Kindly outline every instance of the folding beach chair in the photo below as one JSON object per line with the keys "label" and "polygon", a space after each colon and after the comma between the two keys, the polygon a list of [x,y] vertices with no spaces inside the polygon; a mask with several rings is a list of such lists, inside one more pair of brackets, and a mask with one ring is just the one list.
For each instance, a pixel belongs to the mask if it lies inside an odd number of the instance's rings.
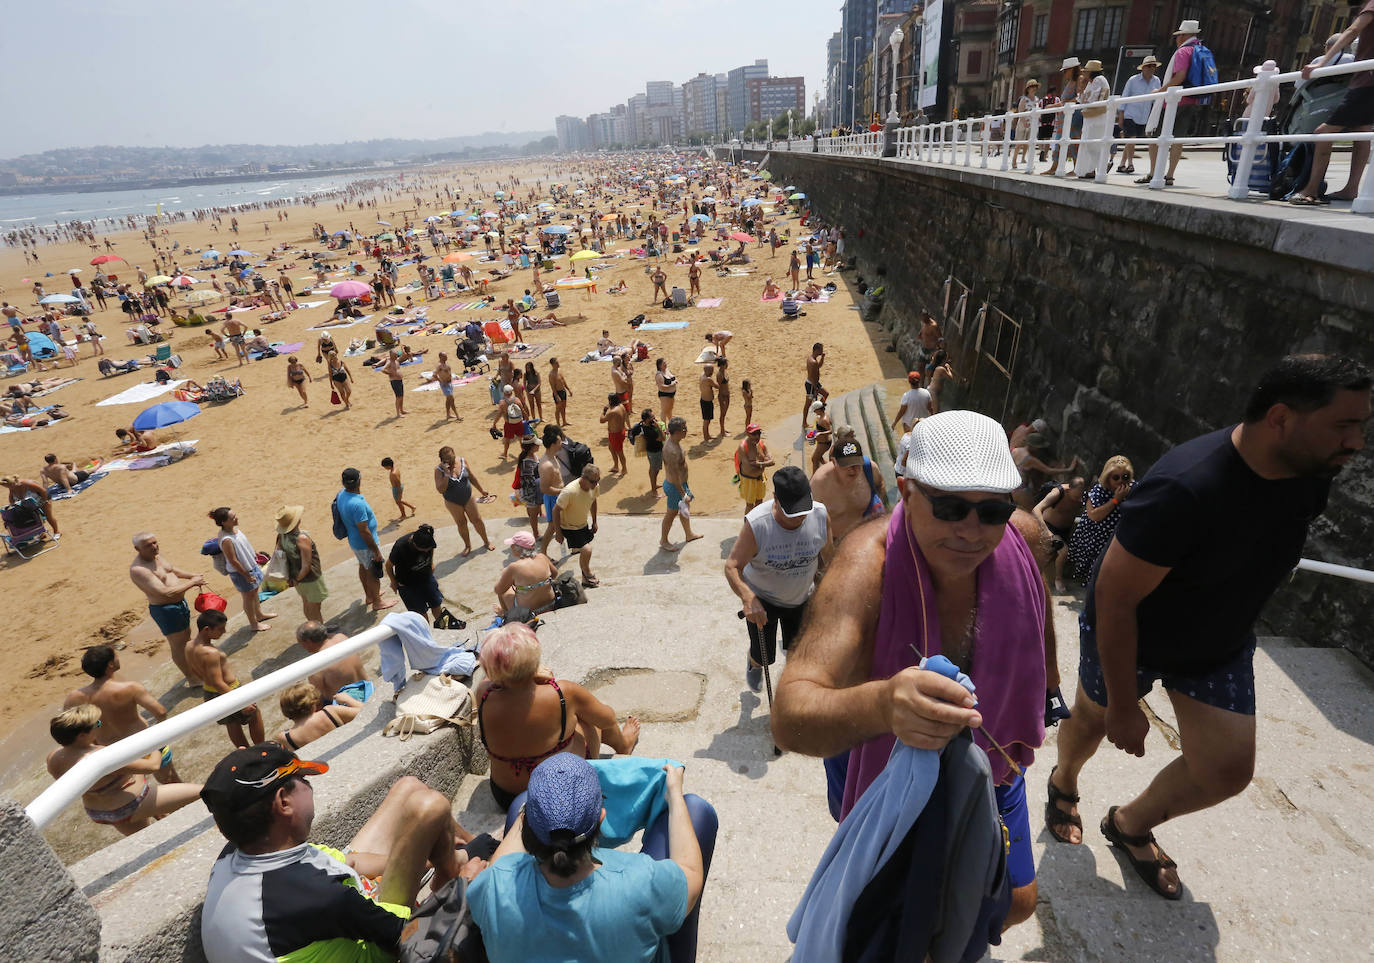
{"label": "folding beach chair", "polygon": [[7,552],[17,554],[26,560],[58,547],[59,543],[54,535],[50,539],[47,528],[47,519],[37,500],[32,497],[27,497],[0,510],[0,517],[3,521],[5,532],[3,538]]}

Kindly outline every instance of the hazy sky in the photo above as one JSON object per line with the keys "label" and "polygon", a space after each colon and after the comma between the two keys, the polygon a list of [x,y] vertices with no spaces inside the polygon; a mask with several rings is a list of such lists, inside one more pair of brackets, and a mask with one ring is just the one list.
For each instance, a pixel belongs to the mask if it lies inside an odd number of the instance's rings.
{"label": "hazy sky", "polygon": [[7,5],[0,49],[6,80],[0,84],[0,156],[98,144],[195,146],[210,143],[302,144],[387,137],[437,137],[489,131],[553,130],[556,114],[585,115],[624,101],[650,80],[684,81],[703,71],[714,74],[767,57],[771,75],[806,77],[808,111],[825,69],[825,42],[840,25],[839,0],[692,0],[680,4],[661,0],[487,0],[244,0],[234,3],[129,0],[34,0]]}

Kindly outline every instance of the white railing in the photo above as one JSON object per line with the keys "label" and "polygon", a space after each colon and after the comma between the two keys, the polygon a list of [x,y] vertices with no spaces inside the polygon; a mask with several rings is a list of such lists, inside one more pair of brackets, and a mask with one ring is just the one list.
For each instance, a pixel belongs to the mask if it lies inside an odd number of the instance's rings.
{"label": "white railing", "polygon": [[1353,567],[1304,558],[1299,561],[1297,569],[1344,578],[1356,581],[1374,584],[1374,571],[1365,570]]}
{"label": "white railing", "polygon": [[[967,118],[899,128],[895,132],[896,157],[921,162],[983,168],[1000,158],[1000,169],[1033,171],[1038,151],[1046,145],[1038,135],[1041,119],[1062,114],[1064,133],[1051,142],[1059,178],[1067,177],[1068,150],[1076,145],[1082,153],[1096,151],[1095,183],[1107,182],[1107,161],[1114,146],[1157,147],[1162,160],[1173,144],[1242,146],[1228,196],[1234,200],[1248,197],[1251,171],[1265,144],[1374,141],[1374,131],[1347,131],[1331,134],[1264,134],[1263,123],[1271,105],[1278,102],[1281,86],[1302,80],[1301,70],[1281,74],[1275,66],[1258,67],[1254,78],[1192,88],[1174,87],[1144,95],[1126,97],[1114,95],[1100,104],[1111,119],[1126,104],[1149,103],[1152,111],[1145,130],[1159,130],[1155,136],[1114,139],[1110,122],[1103,135],[1092,139],[1068,136],[1075,113],[1082,113],[1084,104],[1070,103],[1052,108]],[[1213,96],[1227,91],[1241,97],[1245,91],[1254,91],[1243,131],[1227,136],[1175,135],[1174,128],[1180,100],[1186,96]],[[820,153],[856,156],[882,156],[882,133],[819,138]],[[1351,208],[1354,213],[1374,214],[1374,166],[1370,164]],[[1312,79],[1374,71],[1374,59],[1314,69]],[[1165,189],[1166,163],[1157,163],[1148,186],[1153,190]],[[1024,148],[1024,163],[1013,168],[1012,155],[1015,148]],[[1016,122],[1027,121],[1027,137],[1015,136]]]}
{"label": "white railing", "polygon": [[211,701],[194,707],[85,756],[25,807],[27,814],[41,830],[103,777],[161,747],[169,745],[199,729],[216,725],[218,720],[253,703],[269,698],[280,690],[326,667],[372,647],[395,634],[390,627],[378,625],[217,697]]}

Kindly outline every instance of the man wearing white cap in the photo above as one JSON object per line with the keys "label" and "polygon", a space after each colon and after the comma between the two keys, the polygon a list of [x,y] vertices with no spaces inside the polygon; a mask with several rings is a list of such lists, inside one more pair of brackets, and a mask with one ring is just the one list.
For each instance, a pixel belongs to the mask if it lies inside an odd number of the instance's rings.
{"label": "man wearing white cap", "polygon": [[[1183,20],[1173,35],[1177,48],[1171,59],[1166,78],[1162,85],[1163,89],[1186,85],[1193,59],[1199,49],[1206,50],[1199,39],[1200,27],[1198,20]],[[1205,105],[1210,98],[1183,96],[1179,102],[1173,128],[1174,138],[1197,136],[1205,119]],[[1177,138],[1170,147],[1169,163],[1165,180],[1166,185],[1173,186],[1175,170],[1182,154],[1183,143]],[[1150,144],[1151,171],[1134,182],[1138,184],[1147,184],[1152,179],[1158,151],[1157,145]]]}
{"label": "man wearing white cap", "polygon": [[[896,739],[919,748],[940,749],[966,727],[975,728],[974,739],[987,753],[1001,813],[1012,838],[1007,867],[1014,893],[1006,925],[1024,921],[1034,911],[1036,890],[1024,780],[1012,766],[1028,767],[1044,735],[1046,589],[1033,555],[1018,527],[1007,529],[1016,509],[1008,496],[1021,482],[1000,425],[986,416],[963,410],[935,414],[914,426],[900,488],[901,500],[889,518],[864,523],[844,540],[812,602],[811,615],[780,682],[771,722],[778,746],[826,758],[849,752],[841,815],[845,814],[884,768]],[[923,657],[942,654],[972,674],[978,704],[963,687],[942,676],[915,667]]]}

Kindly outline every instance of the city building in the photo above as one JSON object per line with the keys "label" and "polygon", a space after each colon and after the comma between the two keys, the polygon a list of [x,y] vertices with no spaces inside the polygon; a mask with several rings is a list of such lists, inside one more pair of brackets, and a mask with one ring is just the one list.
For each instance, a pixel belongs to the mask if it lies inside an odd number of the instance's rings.
{"label": "city building", "polygon": [[861,71],[872,50],[872,42],[876,26],[876,14],[877,0],[845,0],[841,10],[841,37],[842,75],[837,85],[839,92],[839,124],[845,126],[859,125],[871,112],[864,104]]}
{"label": "city building", "polygon": [[805,80],[801,76],[791,77],[763,77],[749,80],[746,85],[746,94],[748,103],[747,114],[751,122],[759,121],[768,122],[777,117],[783,116],[786,111],[791,110],[795,125],[806,116]]}
{"label": "city building", "polygon": [[738,132],[759,118],[749,114],[749,101],[747,84],[750,80],[768,78],[768,63],[766,59],[758,59],[754,64],[738,67],[729,71],[727,75],[727,108],[726,129],[732,132]]}
{"label": "city building", "polygon": [[715,75],[702,72],[682,84],[685,117],[684,122],[685,132],[688,137],[696,135],[713,135],[718,132],[716,85]]}
{"label": "city building", "polygon": [[559,152],[566,152],[586,149],[589,145],[587,124],[582,118],[565,115],[561,115],[556,118],[555,125]]}
{"label": "city building", "polygon": [[630,96],[626,103],[626,120],[628,143],[637,144],[647,140],[647,96],[644,92]]}
{"label": "city building", "polygon": [[839,121],[836,115],[841,101],[839,88],[844,75],[844,51],[841,31],[836,31],[827,42],[827,52],[824,101],[827,109],[823,126],[838,127]]}

